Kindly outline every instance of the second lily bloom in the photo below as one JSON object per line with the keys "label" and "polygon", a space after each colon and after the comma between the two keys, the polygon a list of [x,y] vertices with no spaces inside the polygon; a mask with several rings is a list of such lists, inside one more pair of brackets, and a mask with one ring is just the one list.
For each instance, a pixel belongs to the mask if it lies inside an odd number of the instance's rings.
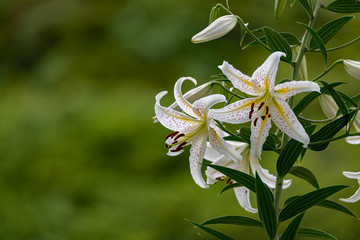
{"label": "second lily bloom", "polygon": [[280,59],[285,54],[281,52],[273,52],[267,59],[250,77],[244,74],[225,61],[219,67],[235,87],[246,94],[255,96],[232,103],[221,109],[213,109],[209,111],[209,116],[220,121],[236,124],[244,123],[250,121],[252,122],[251,127],[251,156],[257,158],[261,158],[262,147],[269,133],[271,126],[271,119],[278,128],[290,137],[298,141],[303,143],[305,148],[310,140],[308,135],[292,110],[286,101],[289,98],[301,92],[320,91],[320,87],[316,83],[309,81],[291,81],[279,84],[275,86],[275,80]]}

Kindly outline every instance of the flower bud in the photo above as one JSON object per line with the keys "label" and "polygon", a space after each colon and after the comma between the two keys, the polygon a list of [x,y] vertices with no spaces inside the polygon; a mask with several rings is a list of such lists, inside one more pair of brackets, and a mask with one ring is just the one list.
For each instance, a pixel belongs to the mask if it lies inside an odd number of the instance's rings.
{"label": "flower bud", "polygon": [[200,43],[208,41],[219,38],[223,36],[232,30],[235,26],[237,22],[236,16],[232,15],[226,15],[219,18],[218,18],[214,21],[207,27],[203,30],[194,36],[191,40],[194,43]]}
{"label": "flower bud", "polygon": [[324,113],[328,118],[332,118],[336,116],[338,109],[339,109],[336,103],[330,95],[322,94],[321,96],[320,94],[319,100],[321,107]]}
{"label": "flower bud", "polygon": [[360,63],[359,61],[349,60],[344,60],[343,64],[344,62],[345,69],[349,74],[355,78],[359,79],[360,81]]}

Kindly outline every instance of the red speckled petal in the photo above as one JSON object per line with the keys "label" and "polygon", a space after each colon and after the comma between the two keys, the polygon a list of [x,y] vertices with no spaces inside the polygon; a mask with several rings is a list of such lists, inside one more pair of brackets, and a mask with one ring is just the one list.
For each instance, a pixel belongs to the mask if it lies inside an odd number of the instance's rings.
{"label": "red speckled petal", "polygon": [[205,182],[202,176],[201,170],[201,166],[206,149],[207,143],[207,132],[205,129],[203,132],[194,137],[192,141],[191,140],[190,157],[189,156],[191,174],[196,184],[203,188],[208,188],[208,186]]}
{"label": "red speckled petal", "polygon": [[222,65],[218,66],[226,77],[230,80],[234,87],[247,94],[257,96],[261,94],[262,93],[253,88],[250,77],[244,74],[225,61],[224,61]]}
{"label": "red speckled petal", "polygon": [[286,56],[285,53],[279,52],[275,52],[270,55],[262,65],[253,73],[252,78],[252,83],[253,87],[258,89],[263,92],[264,91],[269,90],[270,94],[272,94],[274,90],[276,74],[277,74],[278,66],[280,59],[282,56]]}
{"label": "red speckled petal", "polygon": [[265,116],[263,120],[260,115],[261,114],[258,114],[258,118],[254,120],[251,124],[251,135],[250,139],[251,143],[251,148],[250,152],[252,157],[257,158],[261,158],[262,148],[264,143],[266,139],[269,134],[269,131],[271,127],[271,121],[268,116]]}
{"label": "red speckled petal", "polygon": [[298,120],[296,116],[286,101],[279,99],[272,98],[272,104],[270,104],[270,112],[272,120],[278,128],[290,137],[300,142],[304,143],[304,147],[307,147],[310,141],[309,137],[305,130]]}
{"label": "red speckled petal", "polygon": [[196,80],[190,77],[183,77],[179,79],[178,79],[174,87],[174,95],[176,102],[181,109],[186,113],[196,118],[198,116],[194,112],[192,108],[192,105],[186,99],[183,95],[181,89],[182,84],[185,80],[189,80],[193,82],[196,86],[197,83]]}
{"label": "red speckled petal", "polygon": [[314,82],[310,81],[289,81],[291,82],[287,82],[280,84],[276,85],[275,88],[274,92],[276,97],[285,100],[299,93],[304,92],[308,92],[315,91],[320,92],[320,88],[318,84]]}
{"label": "red speckled petal", "polygon": [[193,111],[199,116],[204,117],[206,116],[209,109],[209,108],[218,103],[222,102],[226,102],[226,97],[220,94],[215,94],[213,95],[207,96],[195,101],[193,105]]}

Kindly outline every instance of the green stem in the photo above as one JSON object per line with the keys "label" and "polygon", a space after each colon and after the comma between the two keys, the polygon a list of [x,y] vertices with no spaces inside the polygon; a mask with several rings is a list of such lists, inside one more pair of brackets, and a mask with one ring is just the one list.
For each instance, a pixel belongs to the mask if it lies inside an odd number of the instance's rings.
{"label": "green stem", "polygon": [[309,146],[312,145],[321,144],[330,142],[338,140],[351,136],[360,136],[360,132],[356,132],[358,133],[351,133],[340,135],[340,136],[325,140],[320,141],[312,142],[308,144]]}
{"label": "green stem", "polygon": [[[360,41],[360,36],[351,41],[345,44],[332,48],[327,49],[327,52],[332,51],[338,50],[346,47],[358,41],[359,39]],[[313,50],[310,52],[320,52],[320,50]]]}
{"label": "green stem", "polygon": [[[283,177],[281,177],[278,175],[277,174],[276,181],[274,196],[274,207],[276,215],[276,218],[278,222],[280,211],[280,205],[281,195],[283,187]],[[276,234],[277,236],[277,233]]]}
{"label": "green stem", "polygon": [[337,65],[343,63],[344,59],[340,59],[336,61],[335,61],[331,66],[322,73],[319,75],[313,80],[312,81],[314,82],[318,80],[332,70],[332,68],[333,68]]}

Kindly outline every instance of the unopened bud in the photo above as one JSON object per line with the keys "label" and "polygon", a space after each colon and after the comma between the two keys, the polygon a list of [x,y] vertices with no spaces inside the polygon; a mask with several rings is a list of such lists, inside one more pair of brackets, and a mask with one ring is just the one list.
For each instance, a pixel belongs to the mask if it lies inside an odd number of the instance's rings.
{"label": "unopened bud", "polygon": [[334,100],[330,95],[322,94],[321,96],[320,94],[319,100],[321,107],[325,115],[329,118],[333,118],[335,117],[337,113],[339,108]]}
{"label": "unopened bud", "polygon": [[344,60],[343,64],[344,62],[345,69],[349,74],[355,78],[359,79],[360,81],[360,63],[359,61],[349,60]]}
{"label": "unopened bud", "polygon": [[232,30],[235,26],[237,22],[236,16],[232,15],[226,15],[219,18],[218,18],[214,21],[207,27],[203,30],[194,36],[191,40],[194,43],[200,43],[212,40],[219,38],[223,36]]}

